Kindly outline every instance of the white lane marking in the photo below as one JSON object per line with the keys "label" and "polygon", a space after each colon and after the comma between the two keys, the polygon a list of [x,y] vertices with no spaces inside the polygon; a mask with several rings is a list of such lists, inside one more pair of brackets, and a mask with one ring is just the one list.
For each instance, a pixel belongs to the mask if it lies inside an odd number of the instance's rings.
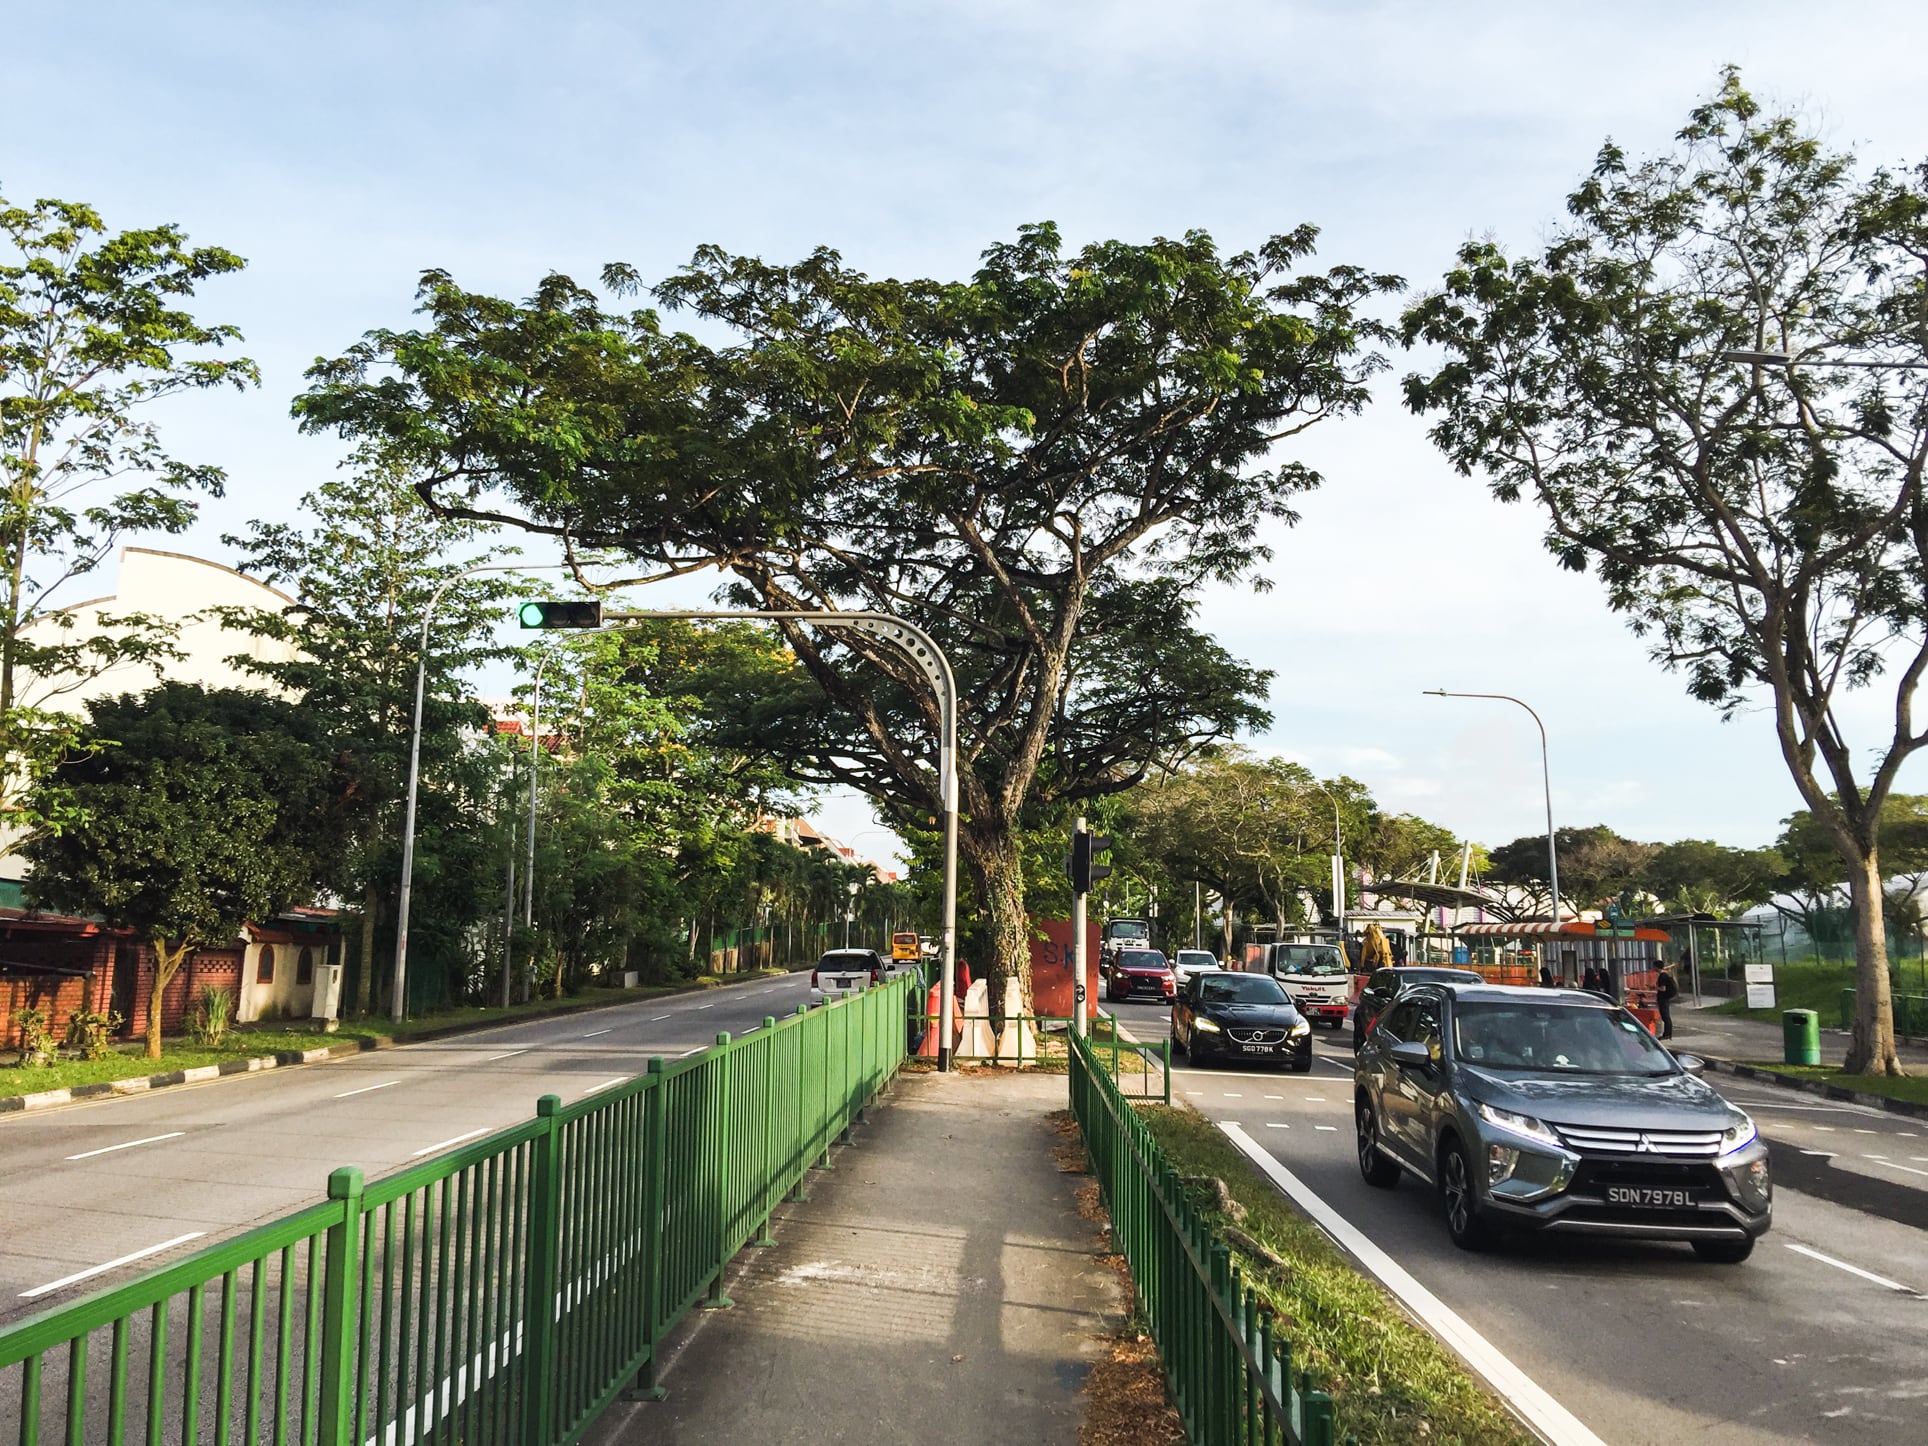
{"label": "white lane marking", "polygon": [[1202,1097],[1206,1091],[1198,1090],[1187,1090],[1185,1092],[1188,1097]]}
{"label": "white lane marking", "polygon": [[1877,1133],[1874,1129],[1855,1127],[1854,1132],[1864,1134],[1872,1134]]}
{"label": "white lane marking", "polygon": [[1236,1099],[1243,1098],[1242,1093],[1228,1092],[1223,1092],[1223,1097]]}
{"label": "white lane marking", "polygon": [[412,1152],[411,1159],[427,1155],[486,1133],[488,1127],[481,1127]]}
{"label": "white lane marking", "polygon": [[1897,1292],[1918,1296],[1922,1293],[1888,1278],[1878,1275],[1795,1242],[1783,1241],[1785,1247],[1796,1252]]}
{"label": "white lane marking", "polygon": [[1392,1258],[1232,1122],[1219,1126],[1286,1196],[1311,1217],[1469,1364],[1553,1446],[1605,1446],[1604,1442]]}
{"label": "white lane marking", "polygon": [[700,1010],[706,1010],[715,1007],[714,1002],[710,1003],[694,1006],[695,1009]]}
{"label": "white lane marking", "polygon": [[202,1237],[206,1232],[197,1231],[184,1234],[158,1244],[122,1256],[104,1263],[69,1275],[45,1284],[19,1293],[19,1298],[32,1299],[67,1286]]}
{"label": "white lane marking", "polygon": [[1800,1152],[1807,1156],[1829,1159],[1836,1157],[1833,1152],[1809,1150],[1804,1150]]}
{"label": "white lane marking", "polygon": [[680,1058],[687,1058],[712,1046],[700,1046],[693,1049],[685,1051],[676,1057]]}
{"label": "white lane marking", "polygon": [[1266,1128],[1287,1129],[1291,1128],[1290,1123],[1270,1122],[1266,1122]]}
{"label": "white lane marking", "polygon": [[1305,1102],[1326,1102],[1326,1097],[1318,1096],[1304,1096]]}
{"label": "white lane marking", "polygon": [[181,1137],[185,1131],[177,1131],[99,1148],[66,1157],[69,1161],[79,1160],[155,1142]]}
{"label": "white lane marking", "polygon": [[1914,1174],[1928,1178],[1928,1171],[1920,1170],[1908,1165],[1903,1165],[1888,1161],[1885,1157],[1877,1156],[1866,1156],[1870,1161],[1880,1163],[1887,1168]]}
{"label": "white lane marking", "polygon": [[610,1079],[593,1086],[582,1092],[585,1097],[625,1082],[630,1077],[624,1076]]}
{"label": "white lane marking", "polygon": [[1283,1101],[1285,1097],[1278,1095],[1267,1094],[1263,1097],[1268,1100],[1277,1101]]}
{"label": "white lane marking", "polygon": [[580,1038],[590,1038],[602,1036],[612,1032],[612,1028],[603,1029],[586,1033]]}
{"label": "white lane marking", "polygon": [[525,1047],[485,1058],[484,1062],[491,1062],[512,1057],[529,1052],[529,1048]]}
{"label": "white lane marking", "polygon": [[1337,1126],[1319,1124],[1314,1127],[1318,1131],[1336,1132]]}
{"label": "white lane marking", "polygon": [[382,1089],[398,1084],[400,1080],[392,1080],[384,1082],[366,1086],[338,1094],[333,1098],[340,1099],[350,1097],[364,1093]]}
{"label": "white lane marking", "polygon": [[1818,1132],[1835,1132],[1833,1127],[1819,1126],[1812,1127]]}
{"label": "white lane marking", "polygon": [[645,1022],[660,1022],[670,1017],[666,1014],[654,1016],[648,1017]]}

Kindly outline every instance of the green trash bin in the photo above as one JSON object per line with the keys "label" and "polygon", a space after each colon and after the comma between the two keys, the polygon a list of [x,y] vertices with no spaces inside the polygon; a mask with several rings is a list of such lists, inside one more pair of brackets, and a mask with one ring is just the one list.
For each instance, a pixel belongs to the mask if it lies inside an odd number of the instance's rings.
{"label": "green trash bin", "polygon": [[1783,1012],[1784,1036],[1784,1063],[1791,1065],[1818,1066],[1821,1062],[1818,1015],[1814,1010],[1796,1009]]}
{"label": "green trash bin", "polygon": [[1856,1008],[1856,990],[1852,988],[1843,988],[1839,994],[1840,1028],[1845,1031],[1851,1031],[1854,1027]]}

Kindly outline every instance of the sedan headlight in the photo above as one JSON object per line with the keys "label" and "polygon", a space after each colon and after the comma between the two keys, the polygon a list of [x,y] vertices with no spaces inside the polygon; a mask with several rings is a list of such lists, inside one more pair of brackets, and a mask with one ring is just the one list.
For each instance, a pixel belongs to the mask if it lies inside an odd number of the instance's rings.
{"label": "sedan headlight", "polygon": [[1726,1154],[1742,1148],[1756,1139],[1758,1133],[1757,1128],[1752,1119],[1743,1114],[1723,1131],[1721,1138],[1721,1153]]}
{"label": "sedan headlight", "polygon": [[1310,1034],[1311,1028],[1310,1022],[1302,1018],[1288,1030],[1290,1038],[1298,1039]]}
{"label": "sedan headlight", "polygon": [[1482,1101],[1477,1107],[1480,1117],[1489,1124],[1538,1143],[1559,1147],[1561,1143],[1560,1138],[1552,1128],[1538,1119],[1502,1109]]}
{"label": "sedan headlight", "polygon": [[1207,1033],[1217,1033],[1221,1032],[1220,1026],[1208,1018],[1199,1017],[1194,1020],[1194,1025],[1197,1030]]}

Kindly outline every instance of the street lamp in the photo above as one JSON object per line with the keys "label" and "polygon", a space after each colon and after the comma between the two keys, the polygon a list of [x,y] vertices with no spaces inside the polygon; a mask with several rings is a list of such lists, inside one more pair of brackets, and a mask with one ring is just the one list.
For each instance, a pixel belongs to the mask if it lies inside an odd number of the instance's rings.
{"label": "street lamp", "polygon": [[1509,701],[1526,710],[1539,728],[1542,744],[1543,780],[1547,826],[1547,836],[1553,923],[1557,931],[1561,920],[1561,911],[1557,865],[1557,855],[1551,806],[1550,781],[1546,732],[1540,716],[1525,702],[1513,696],[1481,693],[1452,692],[1444,689],[1421,690],[1431,696],[1470,698]]}
{"label": "street lamp", "polygon": [[1720,360],[1734,363],[1756,365],[1791,366],[1798,360],[1804,365],[1872,369],[1928,370],[1928,362],[1797,357],[1785,352],[1758,350],[1737,349],[1720,351],[1717,355]]}
{"label": "street lamp", "polygon": [[1342,952],[1345,945],[1345,906],[1343,856],[1339,803],[1331,791],[1317,779],[1312,778],[1313,785],[1325,794],[1334,807],[1335,827],[1335,838],[1332,879],[1334,914]]}
{"label": "street lamp", "polygon": [[650,610],[605,614],[606,621],[625,623],[667,619],[720,620],[784,620],[851,629],[890,643],[919,668],[938,699],[940,717],[939,792],[945,823],[943,956],[940,990],[938,1067],[941,1073],[950,1070],[952,1052],[950,1026],[953,1011],[956,935],[958,781],[957,774],[957,697],[953,671],[944,653],[924,630],[894,615],[874,611],[806,610]]}
{"label": "street lamp", "polygon": [[540,704],[543,670],[554,655],[553,651],[545,651],[539,657],[534,676],[531,713],[531,735],[527,854],[525,873],[525,929],[533,929],[534,868],[535,864],[539,762],[541,747],[540,721]]}

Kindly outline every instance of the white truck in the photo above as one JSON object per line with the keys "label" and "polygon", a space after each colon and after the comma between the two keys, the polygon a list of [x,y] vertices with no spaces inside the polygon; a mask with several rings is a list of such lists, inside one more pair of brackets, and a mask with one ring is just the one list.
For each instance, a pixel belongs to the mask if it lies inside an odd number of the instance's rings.
{"label": "white truck", "polygon": [[1351,990],[1351,974],[1342,949],[1338,944],[1290,942],[1266,944],[1262,968],[1276,979],[1305,1018],[1314,1024],[1325,1023],[1341,1029],[1348,1017],[1348,1002]]}

